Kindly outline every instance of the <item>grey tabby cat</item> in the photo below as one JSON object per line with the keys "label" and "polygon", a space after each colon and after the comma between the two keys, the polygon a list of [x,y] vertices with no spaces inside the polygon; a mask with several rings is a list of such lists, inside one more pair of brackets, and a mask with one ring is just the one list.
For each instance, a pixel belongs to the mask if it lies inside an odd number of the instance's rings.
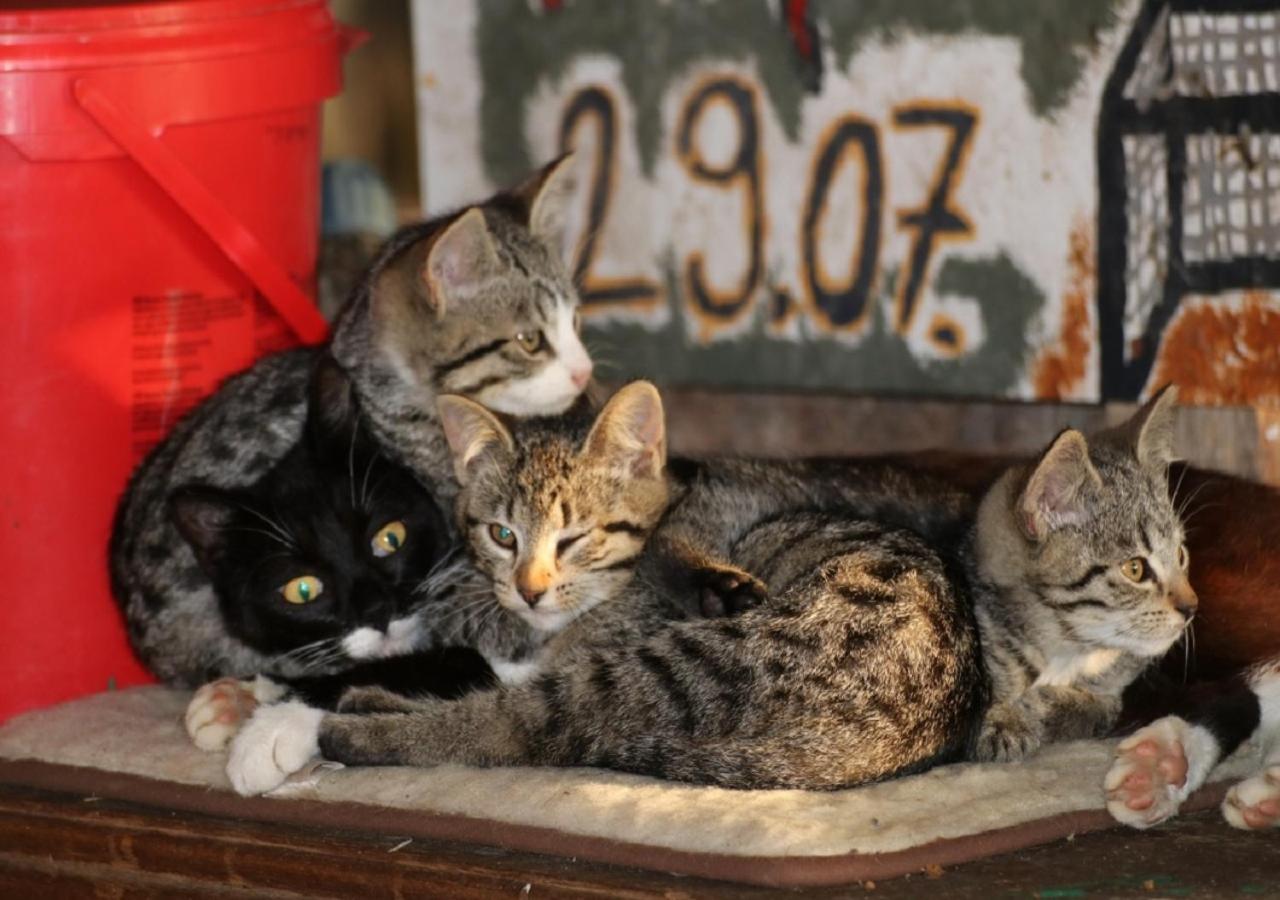
{"label": "grey tabby cat", "polygon": [[[486,608],[510,632],[522,621],[535,652],[527,681],[452,701],[408,700],[374,688],[350,691],[336,716],[293,703],[260,709],[232,746],[227,773],[242,794],[271,789],[316,753],[352,764],[593,765],[733,788],[838,788],[901,774],[964,757],[1013,758],[1048,740],[1092,735],[1111,726],[1115,694],[1138,666],[1177,639],[1189,614],[1180,527],[1162,477],[1169,450],[1171,394],[1156,398],[1123,429],[1088,442],[1076,431],[1063,432],[1035,463],[1007,471],[975,511],[956,493],[887,467],[828,462],[681,464],[664,473],[661,407],[653,389],[636,384],[615,397],[585,439],[541,425],[532,436],[461,400],[446,400],[443,417],[463,489],[457,507],[477,567],[488,575],[506,616]],[[616,623],[651,605],[663,606],[704,581],[729,574],[758,588],[762,604],[734,618],[676,621],[649,635],[618,630]]]}
{"label": "grey tabby cat", "polygon": [[[577,294],[559,255],[562,215],[573,186],[568,157],[550,164],[515,189],[448,216],[403,229],[391,239],[336,322],[330,348],[349,376],[367,427],[386,454],[415,473],[444,502],[455,494],[446,445],[435,415],[435,397],[442,392],[467,394],[512,414],[556,414],[570,405],[589,380],[593,366],[577,334]],[[230,380],[182,421],[136,470],[118,508],[110,549],[111,579],[134,649],[146,665],[166,683],[192,686],[226,674],[242,676],[269,670],[288,677],[317,673],[304,657],[265,653],[227,629],[208,579],[166,512],[169,497],[176,489],[194,483],[220,488],[240,488],[258,481],[300,438],[306,413],[307,383],[318,350],[306,348],[266,358]],[[351,633],[340,645],[348,659],[376,658],[413,649],[416,619],[409,617]],[[327,668],[345,664],[331,656]]]}

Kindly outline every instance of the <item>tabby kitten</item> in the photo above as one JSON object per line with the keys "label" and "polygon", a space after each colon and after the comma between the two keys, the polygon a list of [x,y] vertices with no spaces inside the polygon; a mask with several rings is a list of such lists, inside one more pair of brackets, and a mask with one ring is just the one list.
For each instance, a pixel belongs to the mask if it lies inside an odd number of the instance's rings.
{"label": "tabby kitten", "polygon": [[1167,469],[1172,457],[1174,391],[1166,388],[1123,426],[1087,442],[1078,431],[1063,431],[1033,467],[1014,468],[999,479],[981,503],[974,532],[974,562],[982,587],[976,594],[976,610],[993,697],[973,750],[977,759],[1012,760],[1034,751],[1042,742],[1104,735],[1119,716],[1122,691],[1152,660],[1162,655],[1180,636],[1196,611],[1197,599],[1187,579],[1188,558],[1182,524],[1167,491]]}
{"label": "tabby kitten", "polygon": [[[366,425],[380,449],[447,502],[455,492],[445,442],[435,418],[434,398],[441,390],[470,394],[518,415],[549,414],[565,409],[589,379],[592,365],[576,333],[576,293],[556,250],[562,213],[572,187],[569,159],[562,157],[513,190],[456,213],[403,229],[393,236],[335,324],[330,350],[350,376]],[[137,655],[163,682],[192,686],[220,675],[247,675],[273,668],[276,657],[245,642],[224,619],[224,605],[167,511],[170,493],[189,482],[230,490],[257,483],[296,445],[303,431],[309,374],[319,351],[309,347],[269,357],[228,381],[181,422],[135,471],[118,507],[109,553],[113,588]],[[374,635],[363,645],[367,656],[379,656],[408,646],[401,636],[371,628]]]}
{"label": "tabby kitten", "polygon": [[[906,515],[851,465],[842,476],[832,464],[719,462],[693,468],[671,483],[673,501],[624,591],[573,620],[543,671],[525,683],[449,701],[410,701],[375,690],[349,692],[344,707],[364,713],[328,715],[295,703],[262,709],[233,745],[227,771],[238,792],[268,790],[315,753],[356,764],[594,765],[726,787],[836,788],[909,772],[968,754],[1029,752],[1039,740],[1088,733],[1108,717],[1111,681],[1124,681],[1137,657],[1160,653],[1181,631],[1182,613],[1172,608],[1166,584],[1177,584],[1178,526],[1157,471],[1166,457],[1171,397],[1150,403],[1122,433],[1100,436],[1091,448],[1076,431],[1062,434],[1035,465],[1012,470],[997,483],[958,544],[929,546],[914,532],[854,515],[873,508],[892,520]],[[700,535],[703,555],[756,577],[769,588],[761,606],[732,619],[677,621],[652,634],[617,636],[597,625],[610,609],[644,604],[663,591],[667,547],[686,547]],[[469,484],[459,501],[475,520],[467,533],[476,554],[496,555],[487,543],[511,551],[507,567],[493,566],[500,594],[505,571],[514,572],[509,607],[526,598],[521,573],[538,554],[520,554],[513,524],[551,545],[573,535],[554,489],[517,511],[512,490],[472,506]],[[464,469],[493,467],[493,484],[518,484],[555,464],[547,450],[507,443],[498,436],[459,460]],[[1127,575],[1141,543],[1155,582]],[[989,650],[990,683],[983,676],[978,634]],[[942,536],[954,526],[930,519],[925,530]],[[1025,636],[1025,652],[1011,641]]]}

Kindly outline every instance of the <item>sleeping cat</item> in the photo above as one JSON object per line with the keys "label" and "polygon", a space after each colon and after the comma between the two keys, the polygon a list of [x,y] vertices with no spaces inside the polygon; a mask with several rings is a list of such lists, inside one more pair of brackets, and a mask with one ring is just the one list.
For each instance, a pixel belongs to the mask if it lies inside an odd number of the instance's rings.
{"label": "sleeping cat", "polygon": [[[487,570],[504,608],[554,634],[526,682],[449,701],[413,701],[368,688],[347,693],[345,714],[329,715],[294,702],[260,709],[233,744],[227,774],[242,794],[271,789],[315,754],[353,764],[593,765],[727,787],[836,788],[901,774],[965,756],[1010,757],[1033,750],[1040,740],[1082,736],[1110,726],[1114,693],[1141,658],[1160,654],[1183,630],[1178,589],[1180,529],[1162,480],[1169,449],[1171,395],[1157,397],[1122,430],[1087,443],[1078,432],[1065,431],[1033,466],[1011,469],[988,494],[975,519],[946,522],[941,502],[920,523],[930,542],[891,521],[909,517],[898,475],[824,463],[712,462],[663,478],[664,438],[656,392],[635,385],[610,421],[599,421],[587,438],[523,440],[480,412],[450,441],[463,490],[457,502],[473,557]],[[617,610],[666,600],[670,568],[687,564],[693,549],[695,565],[740,572],[762,585],[762,604],[733,619],[677,621],[648,636],[614,632]],[[660,525],[639,496],[672,498]],[[633,520],[618,513],[633,508],[647,511]]]}
{"label": "sleeping cat", "polygon": [[[393,236],[335,324],[330,350],[349,375],[367,427],[384,454],[407,468],[444,503],[457,491],[449,475],[448,453],[434,414],[437,392],[467,393],[515,414],[548,414],[565,410],[589,379],[592,365],[576,333],[577,296],[557,250],[562,212],[571,189],[569,158],[561,158],[513,190],[453,214],[403,229]],[[178,424],[135,472],[117,510],[110,548],[111,581],[136,653],[163,682],[192,686],[222,675],[245,676],[291,664],[249,644],[229,628],[213,587],[167,513],[170,493],[189,482],[231,490],[259,482],[299,441],[305,416],[308,378],[318,351],[309,347],[269,357],[231,379]],[[319,672],[410,647],[404,636],[372,627],[343,653],[291,658],[292,668]]]}
{"label": "sleeping cat", "polygon": [[1189,708],[1143,727],[1118,745],[1115,761],[1105,779],[1108,809],[1117,820],[1137,828],[1147,828],[1172,817],[1190,794],[1204,784],[1215,766],[1250,737],[1261,743],[1263,770],[1232,787],[1221,805],[1225,820],[1234,827],[1251,830],[1280,826],[1280,657],[1257,665],[1240,678],[1234,679],[1215,695],[1203,700],[1192,697]]}

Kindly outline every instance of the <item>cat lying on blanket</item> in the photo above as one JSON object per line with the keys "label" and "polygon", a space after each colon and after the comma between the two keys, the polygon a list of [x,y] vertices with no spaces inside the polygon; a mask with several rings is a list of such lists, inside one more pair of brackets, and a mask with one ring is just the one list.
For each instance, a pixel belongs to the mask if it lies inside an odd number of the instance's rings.
{"label": "cat lying on blanket", "polygon": [[[335,716],[293,702],[261,709],[233,744],[227,772],[241,793],[268,791],[315,753],[353,764],[594,765],[726,787],[842,788],[960,758],[1015,759],[1044,742],[1106,733],[1119,710],[1119,692],[1138,670],[1177,639],[1195,609],[1181,527],[1164,482],[1170,455],[1172,395],[1159,395],[1122,428],[1087,439],[1068,429],[1031,465],[1011,468],[990,490],[975,514],[952,497],[903,490],[901,473],[834,463],[714,462],[667,472],[661,404],[653,388],[639,382],[618,393],[586,433],[547,422],[506,424],[470,401],[443,398],[441,414],[461,485],[456,511],[473,559],[495,591],[495,623],[522,623],[530,641],[518,651],[529,666],[522,681],[452,701],[407,699],[376,688],[348,692]],[[618,629],[617,621],[705,580],[705,575],[749,585],[760,604],[732,619],[677,621],[654,632]]]}

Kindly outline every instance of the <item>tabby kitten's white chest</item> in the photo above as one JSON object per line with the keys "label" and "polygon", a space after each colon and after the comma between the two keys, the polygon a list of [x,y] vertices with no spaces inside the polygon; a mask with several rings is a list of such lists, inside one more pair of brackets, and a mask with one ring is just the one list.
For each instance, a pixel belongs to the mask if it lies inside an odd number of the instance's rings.
{"label": "tabby kitten's white chest", "polygon": [[1050,657],[1032,685],[1036,687],[1064,687],[1072,685],[1081,679],[1089,679],[1102,675],[1112,668],[1122,655],[1122,650],[1107,648],[1084,653]]}

